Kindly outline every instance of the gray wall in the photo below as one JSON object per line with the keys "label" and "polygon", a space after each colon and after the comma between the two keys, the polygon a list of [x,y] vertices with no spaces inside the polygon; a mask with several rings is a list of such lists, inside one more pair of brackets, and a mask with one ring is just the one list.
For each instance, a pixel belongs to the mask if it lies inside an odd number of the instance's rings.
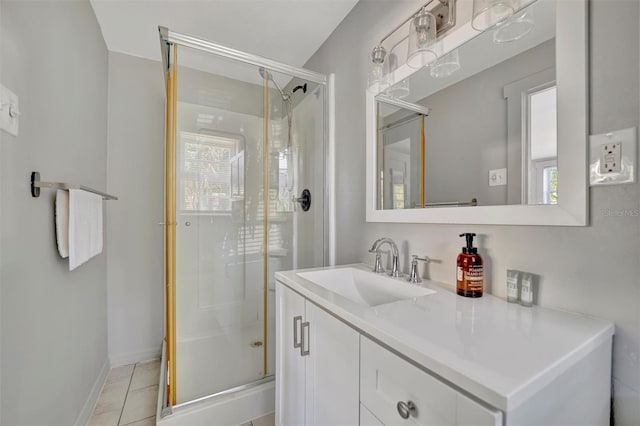
{"label": "gray wall", "polygon": [[163,221],[163,163],[165,98],[162,65],[158,62],[117,53],[109,52],[109,104],[107,183],[108,191],[119,196],[119,201],[108,203],[107,214],[109,220],[107,225],[109,262],[108,267],[108,300],[109,354],[112,365],[120,365],[158,357],[163,337],[164,307],[163,254],[164,228],[158,224]]}
{"label": "gray wall", "polygon": [[[492,293],[505,297],[506,268],[516,268],[542,275],[540,304],[596,315],[615,321],[617,329],[614,346],[615,415],[618,425],[640,424],[640,308],[640,224],[637,214],[640,209],[639,184],[593,188],[591,192],[591,226],[583,228],[505,226],[386,224],[365,223],[365,111],[365,87],[370,51],[380,38],[420,5],[421,1],[361,1],[305,66],[323,73],[336,72],[337,264],[372,260],[366,249],[372,241],[381,236],[393,237],[403,250],[402,260],[406,269],[409,254],[426,254],[443,262],[430,264],[427,273],[432,279],[452,284],[454,280],[455,260],[464,242],[456,235],[464,231],[474,231],[480,234],[479,245],[487,267],[487,283]],[[627,0],[593,0],[591,4],[590,88],[591,92],[591,134],[639,125],[639,2]]]}
{"label": "gray wall", "polygon": [[54,191],[44,189],[40,198],[30,197],[28,181],[31,171],[40,170],[43,180],[74,182],[98,188],[106,188],[107,84],[107,51],[89,1],[61,2],[27,2],[2,0],[1,32],[2,82],[20,96],[21,113],[19,137],[2,134],[0,144],[0,185],[3,200],[11,200],[2,205],[0,274],[1,278],[2,400],[2,425],[69,425],[87,420],[108,367],[107,350],[106,283],[107,252],[99,255],[72,272],[68,271],[68,261],[59,258],[55,244],[53,206]]}

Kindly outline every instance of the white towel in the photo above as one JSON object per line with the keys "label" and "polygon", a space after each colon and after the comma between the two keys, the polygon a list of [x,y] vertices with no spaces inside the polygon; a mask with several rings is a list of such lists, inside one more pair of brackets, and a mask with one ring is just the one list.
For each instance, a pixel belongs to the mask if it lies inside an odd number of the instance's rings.
{"label": "white towel", "polygon": [[63,258],[67,258],[69,255],[69,193],[65,190],[57,190],[56,194],[55,207],[56,240],[59,254]]}
{"label": "white towel", "polygon": [[102,197],[99,195],[80,190],[69,190],[69,271],[73,270],[96,255],[101,253],[103,248],[103,214]]}

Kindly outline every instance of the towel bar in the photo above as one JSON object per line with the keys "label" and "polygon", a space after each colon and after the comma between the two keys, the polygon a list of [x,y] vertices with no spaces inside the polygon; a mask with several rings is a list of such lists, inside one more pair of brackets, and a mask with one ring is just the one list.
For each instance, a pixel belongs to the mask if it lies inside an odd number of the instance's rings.
{"label": "towel bar", "polygon": [[32,197],[40,197],[40,188],[59,189],[67,190],[72,189],[84,190],[85,191],[100,195],[106,200],[117,200],[119,199],[115,196],[81,185],[78,185],[60,182],[44,182],[40,181],[40,172],[31,172],[31,193]]}

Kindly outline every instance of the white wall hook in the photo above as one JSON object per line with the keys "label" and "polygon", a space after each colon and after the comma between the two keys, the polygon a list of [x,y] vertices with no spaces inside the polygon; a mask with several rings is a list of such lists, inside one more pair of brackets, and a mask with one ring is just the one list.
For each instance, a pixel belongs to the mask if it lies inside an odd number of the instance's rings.
{"label": "white wall hook", "polygon": [[9,115],[11,118],[15,118],[21,115],[21,113],[18,109],[18,108],[13,105],[9,105]]}
{"label": "white wall hook", "polygon": [[0,83],[0,130],[2,130],[13,136],[18,136],[19,115],[21,115],[19,107],[19,100],[17,95]]}

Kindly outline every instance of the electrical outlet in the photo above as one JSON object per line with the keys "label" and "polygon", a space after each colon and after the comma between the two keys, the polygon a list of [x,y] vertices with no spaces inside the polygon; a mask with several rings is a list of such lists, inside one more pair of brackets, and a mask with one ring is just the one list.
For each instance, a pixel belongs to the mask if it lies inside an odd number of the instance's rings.
{"label": "electrical outlet", "polygon": [[636,154],[637,137],[636,128],[626,129],[590,136],[590,183],[592,186],[597,185],[612,185],[617,184],[632,183],[636,181],[636,167],[637,163]]}
{"label": "electrical outlet", "polygon": [[619,173],[621,170],[621,156],[622,142],[614,142],[608,144],[602,145],[602,150],[600,164],[600,174],[615,173]]}

